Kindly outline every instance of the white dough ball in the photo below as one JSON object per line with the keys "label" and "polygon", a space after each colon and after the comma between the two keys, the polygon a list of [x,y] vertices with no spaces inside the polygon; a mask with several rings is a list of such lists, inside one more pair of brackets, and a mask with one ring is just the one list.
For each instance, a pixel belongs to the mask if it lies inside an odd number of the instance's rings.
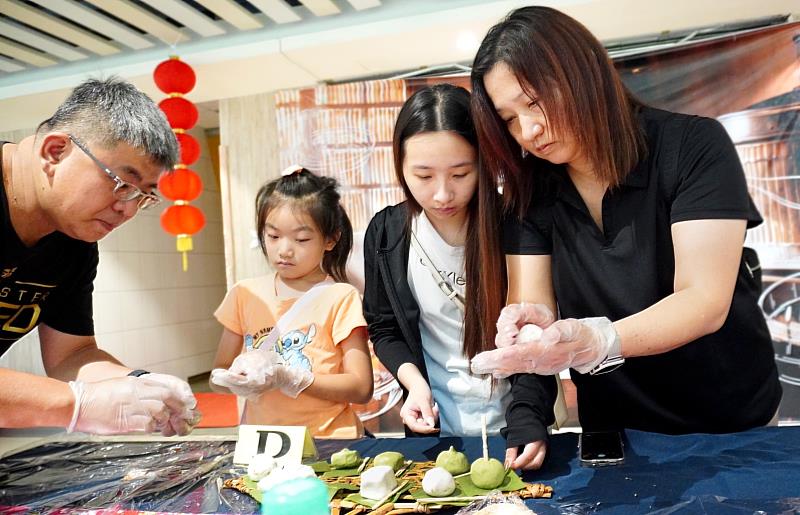
{"label": "white dough ball", "polygon": [[426,472],[422,481],[422,488],[427,494],[433,497],[443,497],[448,496],[455,491],[456,485],[452,474],[443,468],[435,467]]}
{"label": "white dough ball", "polygon": [[540,340],[543,330],[535,324],[527,324],[521,328],[516,339],[517,343],[529,343]]}
{"label": "white dough ball", "polygon": [[272,456],[267,454],[256,454],[249,463],[247,472],[250,479],[257,482],[270,474],[277,464]]}

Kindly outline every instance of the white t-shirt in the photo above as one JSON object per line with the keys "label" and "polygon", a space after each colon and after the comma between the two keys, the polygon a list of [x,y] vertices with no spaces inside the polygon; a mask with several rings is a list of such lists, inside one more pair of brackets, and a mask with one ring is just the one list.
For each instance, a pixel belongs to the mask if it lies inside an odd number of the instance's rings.
{"label": "white t-shirt", "polygon": [[[505,411],[510,401],[510,386],[508,380],[499,380],[492,391],[491,378],[470,374],[468,360],[463,351],[463,313],[441,290],[412,245],[409,252],[408,271],[408,281],[412,294],[420,307],[420,329],[423,352],[434,400],[438,404],[440,415],[441,435],[481,435],[481,415],[486,415],[488,432],[496,435],[505,424]],[[445,273],[452,286],[463,296],[465,290],[464,248],[450,246],[441,238],[423,211],[414,221],[412,227],[422,247],[436,266]]]}

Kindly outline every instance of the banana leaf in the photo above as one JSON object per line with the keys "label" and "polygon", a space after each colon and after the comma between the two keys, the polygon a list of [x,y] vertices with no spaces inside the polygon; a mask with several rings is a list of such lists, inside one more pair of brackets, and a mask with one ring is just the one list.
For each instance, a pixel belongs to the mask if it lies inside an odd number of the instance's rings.
{"label": "banana leaf", "polygon": [[[477,487],[471,480],[470,473],[455,479],[457,487],[462,491],[464,496],[479,496],[488,494],[492,490],[488,490]],[[524,489],[526,485],[516,473],[512,470],[508,470],[502,484],[495,489],[505,492],[511,492]]]}
{"label": "banana leaf", "polygon": [[[369,499],[363,497],[358,493],[354,493],[346,496],[345,499],[352,502],[365,506],[371,509],[379,502],[377,500]],[[385,501],[387,503],[393,503],[410,488],[414,485],[409,482],[405,485],[392,496]]]}
{"label": "banana leaf", "polygon": [[308,463],[308,464],[314,471],[317,474],[321,474],[328,471],[332,470],[331,464],[326,461],[316,461],[318,462]]}
{"label": "banana leaf", "polygon": [[262,503],[262,493],[258,487],[258,482],[251,480],[247,475],[242,477],[244,484],[245,493],[260,503]]}
{"label": "banana leaf", "polygon": [[332,500],[337,493],[343,490],[359,492],[359,487],[351,484],[345,483],[326,483],[328,490],[328,501]]}
{"label": "banana leaf", "polygon": [[344,469],[331,469],[325,472],[320,476],[323,478],[336,478],[341,477],[356,476],[360,475],[361,470],[358,466],[354,468]]}

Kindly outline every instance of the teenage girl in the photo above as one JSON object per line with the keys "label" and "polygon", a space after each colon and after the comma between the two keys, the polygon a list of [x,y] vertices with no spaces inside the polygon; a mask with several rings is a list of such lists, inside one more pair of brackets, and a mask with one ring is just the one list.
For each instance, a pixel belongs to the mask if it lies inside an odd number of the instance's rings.
{"label": "teenage girl", "polygon": [[[556,394],[555,378],[523,374],[502,381],[471,373],[469,360],[481,351],[494,348],[495,328],[476,325],[483,309],[498,315],[503,303],[504,282],[493,285],[494,302],[486,302],[479,288],[482,262],[500,262],[500,247],[479,249],[473,220],[477,211],[478,186],[477,139],[469,110],[470,98],[467,90],[445,83],[416,92],[406,101],[397,118],[393,141],[396,177],[405,191],[406,201],[378,212],[370,223],[364,239],[365,275],[364,311],[376,355],[404,387],[405,400],[400,412],[409,436],[440,432],[444,435],[481,435],[481,415],[486,415],[488,433],[501,433],[507,438],[507,464],[512,467],[524,463],[531,468],[540,466],[546,451],[546,429],[553,421],[553,405]],[[496,253],[498,260],[483,259],[485,253]],[[516,461],[520,445],[525,459]]]}

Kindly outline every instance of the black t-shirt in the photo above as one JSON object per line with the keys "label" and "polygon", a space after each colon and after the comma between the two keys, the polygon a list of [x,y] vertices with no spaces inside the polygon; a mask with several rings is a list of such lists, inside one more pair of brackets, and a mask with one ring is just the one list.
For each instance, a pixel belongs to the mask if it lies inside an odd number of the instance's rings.
{"label": "black t-shirt", "polygon": [[[681,221],[705,219],[744,219],[751,228],[762,221],[747,192],[744,173],[734,147],[721,125],[713,119],[670,113],[645,107],[639,117],[648,141],[648,156],[629,174],[618,189],[607,192],[601,205],[604,231],[600,231],[563,167],[549,166],[535,177],[535,196],[524,219],[506,221],[504,251],[512,255],[551,255],[555,294],[562,319],[604,316],[615,321],[641,311],[673,293],[675,264],[670,225]],[[597,430],[623,427],[667,433],[732,432],[766,424],[776,412],[781,396],[770,336],[757,300],[761,288],[742,260],[728,317],[720,330],[661,355],[631,358],[615,372],[594,376],[570,372],[578,390],[579,418],[584,429]]]}
{"label": "black t-shirt", "polygon": [[93,335],[92,304],[92,291],[98,263],[98,253],[97,244],[73,239],[60,232],[51,233],[29,248],[22,243],[11,224],[8,202],[2,178],[2,145],[6,142],[0,143],[0,355],[4,354],[14,342],[30,331],[41,322],[59,331],[74,335]]}

